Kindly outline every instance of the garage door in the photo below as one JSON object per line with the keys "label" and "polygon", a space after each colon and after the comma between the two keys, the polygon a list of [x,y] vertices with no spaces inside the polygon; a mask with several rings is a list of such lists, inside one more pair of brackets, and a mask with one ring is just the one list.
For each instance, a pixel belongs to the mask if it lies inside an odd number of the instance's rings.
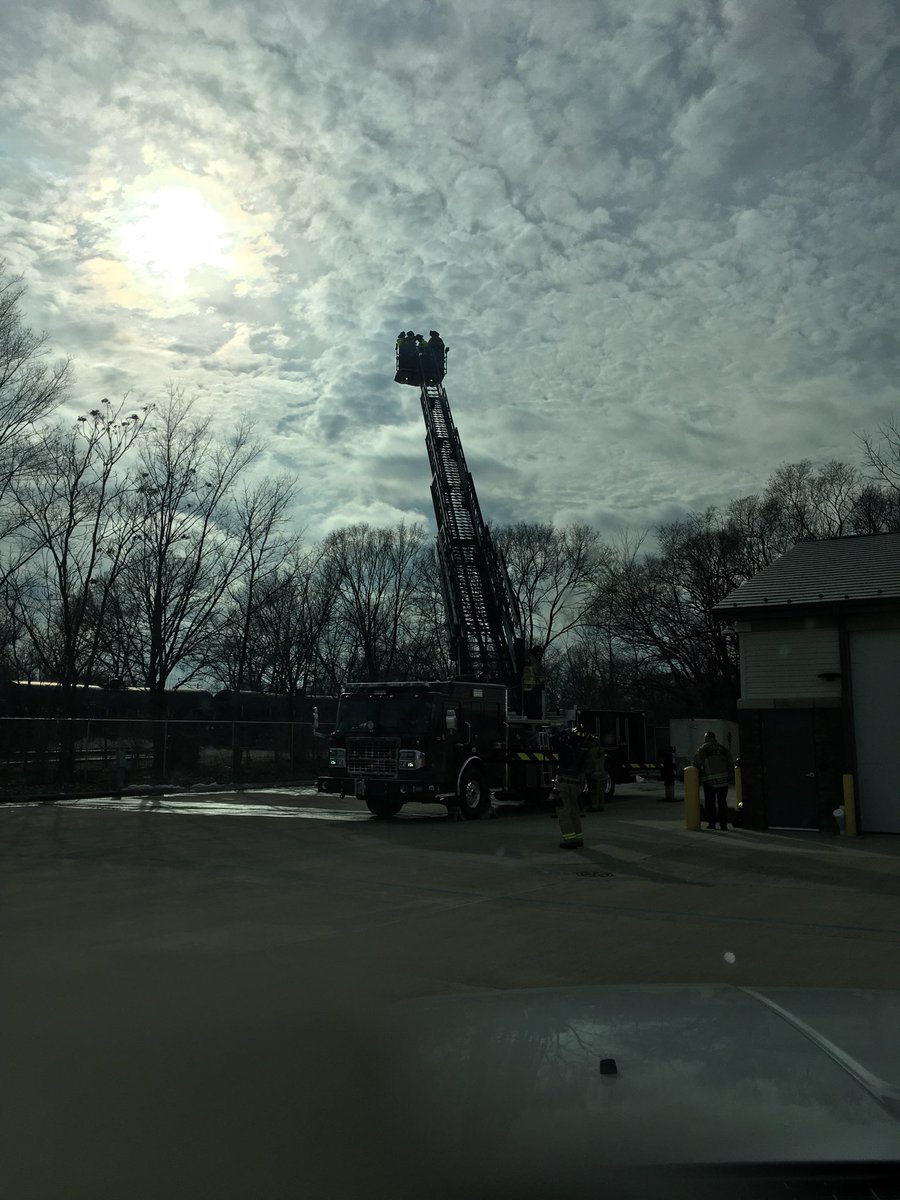
{"label": "garage door", "polygon": [[857,785],[861,828],[867,832],[900,832],[900,683],[900,629],[873,632],[853,632],[850,639],[853,707],[857,762]]}

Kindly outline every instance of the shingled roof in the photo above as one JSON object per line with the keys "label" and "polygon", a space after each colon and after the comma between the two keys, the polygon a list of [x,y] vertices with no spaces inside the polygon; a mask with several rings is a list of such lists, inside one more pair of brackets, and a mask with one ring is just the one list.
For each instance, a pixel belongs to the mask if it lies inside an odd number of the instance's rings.
{"label": "shingled roof", "polygon": [[796,544],[778,559],[729,594],[715,606],[715,611],[722,613],[783,606],[833,604],[838,602],[900,599],[900,532],[807,541]]}

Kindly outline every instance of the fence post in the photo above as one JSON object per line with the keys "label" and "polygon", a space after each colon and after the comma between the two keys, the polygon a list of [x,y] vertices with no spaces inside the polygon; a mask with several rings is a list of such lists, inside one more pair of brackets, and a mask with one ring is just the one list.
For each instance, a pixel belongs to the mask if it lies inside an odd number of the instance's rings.
{"label": "fence post", "polygon": [[120,793],[127,785],[126,750],[123,741],[122,722],[117,722],[115,744],[115,764],[113,770],[116,791]]}

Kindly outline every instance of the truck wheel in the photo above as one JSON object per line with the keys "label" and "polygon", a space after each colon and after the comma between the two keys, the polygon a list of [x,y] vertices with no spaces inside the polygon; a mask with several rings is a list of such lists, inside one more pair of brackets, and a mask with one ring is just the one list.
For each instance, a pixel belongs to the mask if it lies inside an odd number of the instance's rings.
{"label": "truck wheel", "polygon": [[612,799],[615,793],[615,780],[611,773],[607,773],[604,782],[604,803]]}
{"label": "truck wheel", "polygon": [[464,769],[459,786],[459,807],[465,819],[479,819],[489,812],[491,804],[491,796],[482,773],[477,766],[471,764]]}
{"label": "truck wheel", "polygon": [[375,817],[381,819],[388,819],[393,817],[399,812],[403,805],[403,801],[389,798],[366,798],[366,804],[371,814]]}

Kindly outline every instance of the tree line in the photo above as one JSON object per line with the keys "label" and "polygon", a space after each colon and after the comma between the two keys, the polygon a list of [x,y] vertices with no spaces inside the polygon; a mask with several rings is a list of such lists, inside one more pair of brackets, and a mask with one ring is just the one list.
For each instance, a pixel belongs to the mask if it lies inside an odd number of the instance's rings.
{"label": "tree line", "polygon": [[[28,329],[21,315],[22,281],[0,270],[0,672],[5,678],[57,680],[66,713],[77,715],[80,689],[92,684],[147,688],[157,715],[164,716],[167,689],[192,685],[299,696],[335,694],[348,679],[436,678],[447,674],[450,652],[433,541],[418,524],[380,528],[356,523],[311,543],[294,526],[299,481],[290,475],[257,477],[262,447],[246,420],[224,431],[182,391],[172,388],[159,406],[141,407],[107,399],[72,422],[58,415],[71,404],[71,365],[50,360],[46,336]],[[526,643],[542,647],[551,699],[599,707],[645,709],[661,721],[678,714],[732,715],[740,691],[735,638],[713,613],[715,603],[799,540],[900,530],[900,432],[894,423],[861,442],[861,466],[803,461],[779,466],[759,493],[609,542],[587,524],[517,523],[494,528],[520,608]]]}

